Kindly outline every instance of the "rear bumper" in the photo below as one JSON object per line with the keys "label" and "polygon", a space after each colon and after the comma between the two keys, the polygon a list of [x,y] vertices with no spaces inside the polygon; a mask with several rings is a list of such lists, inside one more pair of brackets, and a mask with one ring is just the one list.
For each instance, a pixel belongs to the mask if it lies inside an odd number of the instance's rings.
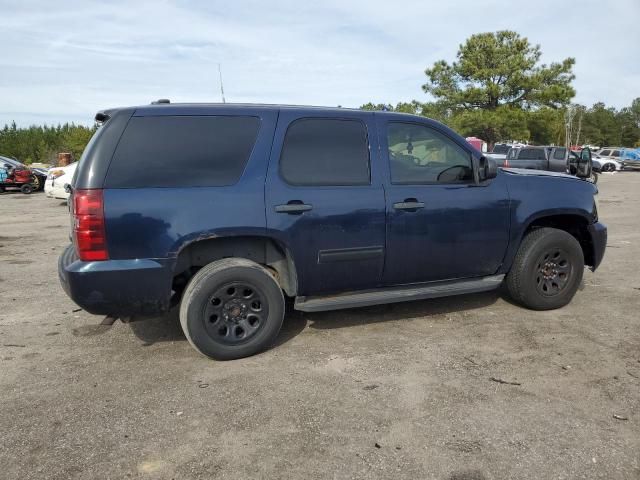
{"label": "rear bumper", "polygon": [[623,168],[627,168],[640,169],[640,160],[623,160],[619,162]]}
{"label": "rear bumper", "polygon": [[121,316],[142,315],[153,315],[168,311],[170,305],[172,270],[168,260],[150,259],[116,260],[85,262],[79,260],[72,245],[69,245],[59,258],[58,267],[59,279],[64,290],[73,301],[86,311],[93,314]]}
{"label": "rear bumper", "polygon": [[593,248],[593,256],[591,270],[594,271],[598,268],[604,256],[607,242],[607,226],[599,222],[595,222],[587,227],[590,235]]}

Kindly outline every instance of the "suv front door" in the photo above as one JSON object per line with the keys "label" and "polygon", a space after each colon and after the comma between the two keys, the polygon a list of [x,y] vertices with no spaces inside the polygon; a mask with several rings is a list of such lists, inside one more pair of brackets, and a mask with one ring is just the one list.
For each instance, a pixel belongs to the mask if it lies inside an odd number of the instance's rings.
{"label": "suv front door", "polygon": [[389,121],[387,117],[379,115],[378,119],[383,164],[386,164],[387,248],[383,281],[385,286],[494,275],[501,264],[508,244],[509,226],[509,198],[504,176],[483,182],[476,182],[471,149],[434,125],[401,121]]}
{"label": "suv front door", "polygon": [[385,253],[385,211],[384,194],[379,169],[370,159],[370,151],[377,152],[377,140],[373,113],[346,112],[330,117],[326,113],[300,112],[296,110],[281,110],[275,134],[265,190],[267,232],[288,248],[295,264],[298,284],[298,295],[309,295],[372,288],[380,285]]}
{"label": "suv front door", "polygon": [[567,172],[568,168],[568,151],[566,147],[554,147],[550,149],[549,158],[549,170],[559,172]]}

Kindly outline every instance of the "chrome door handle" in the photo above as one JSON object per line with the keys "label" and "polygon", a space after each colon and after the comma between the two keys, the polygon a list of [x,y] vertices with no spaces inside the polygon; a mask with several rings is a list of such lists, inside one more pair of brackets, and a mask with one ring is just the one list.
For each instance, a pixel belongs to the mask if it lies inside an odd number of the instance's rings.
{"label": "chrome door handle", "polygon": [[409,201],[405,200],[404,202],[398,202],[393,204],[393,208],[399,210],[416,210],[421,209],[425,207],[425,203],[424,202],[414,201],[413,200]]}
{"label": "chrome door handle", "polygon": [[278,213],[287,213],[292,214],[301,213],[312,210],[313,206],[309,204],[299,203],[286,203],[288,204],[276,205],[274,210]]}

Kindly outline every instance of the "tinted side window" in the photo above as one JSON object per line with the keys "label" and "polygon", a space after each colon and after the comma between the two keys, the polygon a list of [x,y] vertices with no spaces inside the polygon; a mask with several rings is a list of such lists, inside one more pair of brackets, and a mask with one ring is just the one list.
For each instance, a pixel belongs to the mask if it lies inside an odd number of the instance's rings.
{"label": "tinted side window", "polygon": [[398,184],[466,183],[473,180],[473,170],[470,153],[444,135],[429,127],[410,123],[390,122],[387,130],[388,150],[392,183]]}
{"label": "tinted side window", "polygon": [[120,140],[108,170],[105,186],[115,188],[218,186],[234,185],[241,177],[255,142],[259,126],[259,119],[255,117],[217,116],[158,116],[154,117],[132,117]]}
{"label": "tinted side window", "polygon": [[366,185],[370,184],[369,153],[367,135],[365,127],[362,121],[320,118],[307,118],[293,121],[286,132],[280,160],[280,172],[285,181],[290,184],[303,186],[342,185]]}
{"label": "tinted side window", "polygon": [[543,149],[522,148],[519,153],[518,159],[523,160],[544,160],[546,157]]}
{"label": "tinted side window", "polygon": [[510,147],[508,145],[504,144],[496,144],[493,149],[493,153],[500,154],[505,154],[509,151]]}
{"label": "tinted side window", "polygon": [[599,155],[604,156],[609,156],[611,151],[609,150],[602,150],[599,154]]}
{"label": "tinted side window", "polygon": [[620,155],[620,151],[618,150],[614,150],[611,152],[611,156],[614,157],[619,157]]}
{"label": "tinted side window", "polygon": [[566,148],[557,148],[554,150],[553,157],[555,159],[561,160],[565,158],[566,152]]}

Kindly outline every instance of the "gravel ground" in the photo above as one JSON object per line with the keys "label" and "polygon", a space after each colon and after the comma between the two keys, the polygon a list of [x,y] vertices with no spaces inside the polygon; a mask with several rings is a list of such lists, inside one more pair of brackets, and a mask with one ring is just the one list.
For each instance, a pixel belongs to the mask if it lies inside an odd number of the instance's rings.
{"label": "gravel ground", "polygon": [[[609,246],[601,269],[585,273],[585,286],[570,305],[558,311],[534,312],[515,307],[503,294],[491,293],[343,311],[307,314],[290,310],[276,346],[262,355],[221,364],[198,355],[189,345],[179,327],[176,311],[166,317],[107,327],[98,325],[102,319],[79,310],[63,293],[57,281],[57,258],[68,241],[68,218],[65,206],[40,194],[26,195],[11,193],[0,195],[0,404],[0,477],[6,479],[239,478],[366,478],[478,480],[483,479],[640,478],[640,216],[640,172],[600,176],[600,217],[609,227]],[[520,384],[496,383],[492,377]]]}

